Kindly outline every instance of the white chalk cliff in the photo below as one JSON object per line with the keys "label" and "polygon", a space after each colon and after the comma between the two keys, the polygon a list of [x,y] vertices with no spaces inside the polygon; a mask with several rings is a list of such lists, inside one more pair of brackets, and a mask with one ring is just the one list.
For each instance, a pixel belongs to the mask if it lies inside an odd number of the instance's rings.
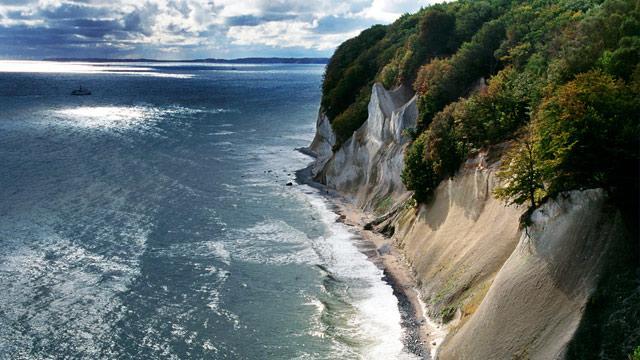
{"label": "white chalk cliff", "polygon": [[558,199],[549,201],[535,211],[532,216],[532,225],[522,234],[515,249],[499,271],[478,309],[458,332],[449,337],[442,349],[440,359],[508,359],[512,358],[541,359],[562,359],[572,338],[582,319],[587,302],[596,289],[598,279],[611,253],[608,249],[619,240],[624,232],[621,216],[606,206],[606,195],[599,189],[580,191],[573,191]]}
{"label": "white chalk cliff", "polygon": [[329,120],[325,114],[320,109],[316,124],[316,132],[313,140],[308,149],[311,151],[316,158],[312,166],[312,175],[315,177],[324,167],[326,163],[332,156],[332,151],[334,144],[335,146],[336,138],[331,126]]}
{"label": "white chalk cliff", "polygon": [[401,87],[393,91],[387,91],[381,84],[374,84],[368,110],[369,115],[367,121],[327,160],[319,174],[320,180],[328,186],[352,198],[357,205],[368,211],[384,212],[391,204],[391,200],[400,198],[407,192],[401,180],[400,175],[402,170],[404,149],[410,140],[403,130],[416,127],[417,114],[416,97],[406,88]]}
{"label": "white chalk cliff", "polygon": [[[493,197],[492,191],[498,184],[495,174],[499,161],[499,148],[496,153],[482,152],[467,161],[454,178],[441,182],[431,201],[417,209],[405,207],[386,220],[386,226],[394,227],[393,241],[412,267],[418,281],[422,297],[433,317],[451,319],[448,335],[438,351],[439,359],[562,359],[585,312],[586,304],[597,285],[610,245],[625,236],[620,217],[607,208],[606,196],[602,190],[575,191],[555,200],[550,200],[532,214],[532,224],[523,230],[518,222],[524,208],[507,206]],[[335,152],[330,151],[336,142],[328,120],[322,113],[318,121],[318,130],[311,148],[318,156],[313,168],[316,179],[346,196],[365,211],[385,212],[391,204],[400,204],[410,195],[401,182],[404,151],[410,140],[403,133],[404,129],[415,127],[417,116],[416,99],[404,88],[389,92],[377,83],[372,90],[368,120]]]}

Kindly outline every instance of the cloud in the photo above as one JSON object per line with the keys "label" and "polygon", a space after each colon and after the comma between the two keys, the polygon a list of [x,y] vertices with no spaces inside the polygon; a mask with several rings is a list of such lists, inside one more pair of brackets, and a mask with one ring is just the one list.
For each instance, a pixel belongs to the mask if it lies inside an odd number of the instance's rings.
{"label": "cloud", "polygon": [[405,0],[353,0],[349,1],[329,0],[310,1],[306,0],[0,0],[0,57],[22,58],[58,56],[103,57],[184,57],[287,56],[327,56],[343,41],[375,23],[389,23],[403,13],[417,10],[429,0],[421,2]]}
{"label": "cloud", "polygon": [[90,6],[90,5],[68,2],[70,3],[49,3],[38,9],[37,16],[51,20],[62,19],[69,19],[92,18],[108,17],[110,14],[110,9],[103,7]]}
{"label": "cloud", "polygon": [[[386,23],[391,22],[403,14],[409,12],[413,12],[420,8],[419,2],[412,0],[373,0],[370,6],[361,13],[362,16],[378,20]],[[425,6],[425,3],[421,4]]]}
{"label": "cloud", "polygon": [[333,49],[338,44],[346,39],[357,35],[358,31],[353,31],[349,33],[320,34],[314,31],[317,27],[317,22],[312,23],[302,22],[280,21],[274,21],[252,26],[235,26],[230,28],[227,35],[233,45],[263,45],[282,48],[299,47],[312,50],[323,51],[327,51]]}

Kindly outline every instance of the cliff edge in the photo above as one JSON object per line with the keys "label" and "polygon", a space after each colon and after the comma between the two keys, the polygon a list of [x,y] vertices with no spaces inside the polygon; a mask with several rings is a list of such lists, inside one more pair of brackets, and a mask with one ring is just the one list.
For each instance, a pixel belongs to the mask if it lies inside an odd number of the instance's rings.
{"label": "cliff edge", "polygon": [[336,143],[328,120],[321,112],[318,122],[318,131],[311,147],[318,155],[312,169],[317,180],[342,194],[366,213],[384,214],[376,228],[392,235],[393,244],[405,257],[415,275],[422,298],[431,317],[448,324],[449,333],[437,352],[439,359],[563,359],[583,319],[588,303],[611,256],[610,247],[627,236],[620,215],[609,203],[605,192],[597,189],[570,192],[547,202],[532,213],[530,225],[522,229],[519,219],[526,209],[505,205],[493,197],[493,190],[498,184],[496,173],[502,151],[500,146],[479,153],[467,160],[455,176],[439,185],[430,201],[416,208],[408,205],[410,194],[400,180],[404,151],[409,141],[404,130],[415,127],[417,115],[416,100],[405,88],[388,91],[377,83],[372,89],[368,120],[338,149],[331,150]]}

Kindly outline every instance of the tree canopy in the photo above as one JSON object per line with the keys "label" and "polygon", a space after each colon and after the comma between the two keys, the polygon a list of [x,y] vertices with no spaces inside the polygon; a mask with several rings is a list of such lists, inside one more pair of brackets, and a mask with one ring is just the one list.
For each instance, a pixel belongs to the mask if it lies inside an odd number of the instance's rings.
{"label": "tree canopy", "polygon": [[[367,118],[367,106],[373,82],[380,81],[388,88],[403,85],[412,87],[418,95],[419,117],[414,142],[406,157],[403,179],[408,188],[414,189],[416,201],[424,201],[439,181],[453,175],[467,156],[480,149],[507,141],[515,145],[501,174],[514,179],[536,179],[539,183],[526,186],[535,188],[536,197],[529,194],[528,204],[536,204],[539,196],[554,196],[562,191],[591,187],[637,191],[639,70],[640,48],[640,4],[629,0],[542,0],[526,1],[494,0],[480,1],[463,0],[427,7],[415,14],[404,16],[390,26],[375,26],[340,46],[328,66],[324,81],[322,106],[331,121],[340,146]],[[525,202],[512,187],[518,182],[511,181],[499,192],[506,201]],[[524,168],[519,156],[536,156],[536,174],[519,174]]]}

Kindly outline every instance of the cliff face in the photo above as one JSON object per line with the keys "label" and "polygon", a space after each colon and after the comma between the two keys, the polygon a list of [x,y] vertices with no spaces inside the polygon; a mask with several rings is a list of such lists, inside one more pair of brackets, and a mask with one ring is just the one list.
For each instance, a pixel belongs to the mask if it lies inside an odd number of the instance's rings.
{"label": "cliff face", "polygon": [[448,319],[457,315],[464,321],[478,305],[496,274],[513,251],[521,234],[518,225],[521,209],[507,206],[492,197],[492,189],[498,184],[495,175],[495,165],[486,165],[487,154],[483,153],[466,163],[455,178],[439,184],[430,203],[421,206],[417,213],[414,209],[408,209],[397,216],[394,239],[397,246],[402,250],[417,276],[422,294],[433,316]]}
{"label": "cliff face", "polygon": [[[416,98],[406,89],[401,87],[393,91],[387,91],[377,83],[373,88],[370,102],[368,106],[368,119],[326,162],[318,173],[320,180],[328,186],[352,198],[357,205],[367,211],[384,212],[389,208],[393,201],[406,196],[406,190],[400,178],[402,169],[404,149],[410,139],[403,130],[416,127],[417,113]],[[331,138],[322,134],[323,139]]]}
{"label": "cliff face", "polygon": [[596,288],[598,279],[611,254],[609,248],[624,236],[624,230],[620,214],[607,207],[605,194],[601,190],[571,191],[565,198],[549,201],[535,211],[532,216],[532,225],[521,235],[517,246],[497,275],[478,309],[457,333],[453,334],[443,346],[440,359],[503,359],[507,358],[556,359],[564,358],[567,347],[583,317],[587,302]]}
{"label": "cliff face", "polygon": [[[586,304],[596,287],[607,257],[611,257],[609,246],[624,237],[624,229],[619,215],[608,206],[605,194],[599,190],[574,191],[555,201],[549,201],[534,212],[531,225],[524,230],[519,227],[519,219],[524,209],[506,206],[492,197],[492,190],[498,185],[495,173],[500,157],[484,152],[467,161],[453,179],[441,183],[430,202],[417,209],[409,208],[397,211],[380,225],[395,230],[393,240],[412,267],[431,316],[450,321],[448,336],[438,350],[438,359],[562,359],[585,313]],[[350,198],[365,211],[385,212],[393,204],[399,204],[409,196],[400,179],[404,149],[409,140],[402,135],[402,130],[414,127],[417,114],[414,99],[402,89],[390,93],[376,84],[369,106],[369,119],[339,150],[331,155],[325,151],[315,164],[317,179]],[[330,126],[324,117],[312,146],[318,149],[328,149]]]}
{"label": "cliff face", "polygon": [[324,167],[326,163],[332,156],[332,149],[335,144],[336,140],[335,134],[332,130],[329,120],[323,112],[319,111],[316,123],[316,133],[312,142],[309,148],[314,154],[317,157],[312,166],[312,174],[315,178]]}

